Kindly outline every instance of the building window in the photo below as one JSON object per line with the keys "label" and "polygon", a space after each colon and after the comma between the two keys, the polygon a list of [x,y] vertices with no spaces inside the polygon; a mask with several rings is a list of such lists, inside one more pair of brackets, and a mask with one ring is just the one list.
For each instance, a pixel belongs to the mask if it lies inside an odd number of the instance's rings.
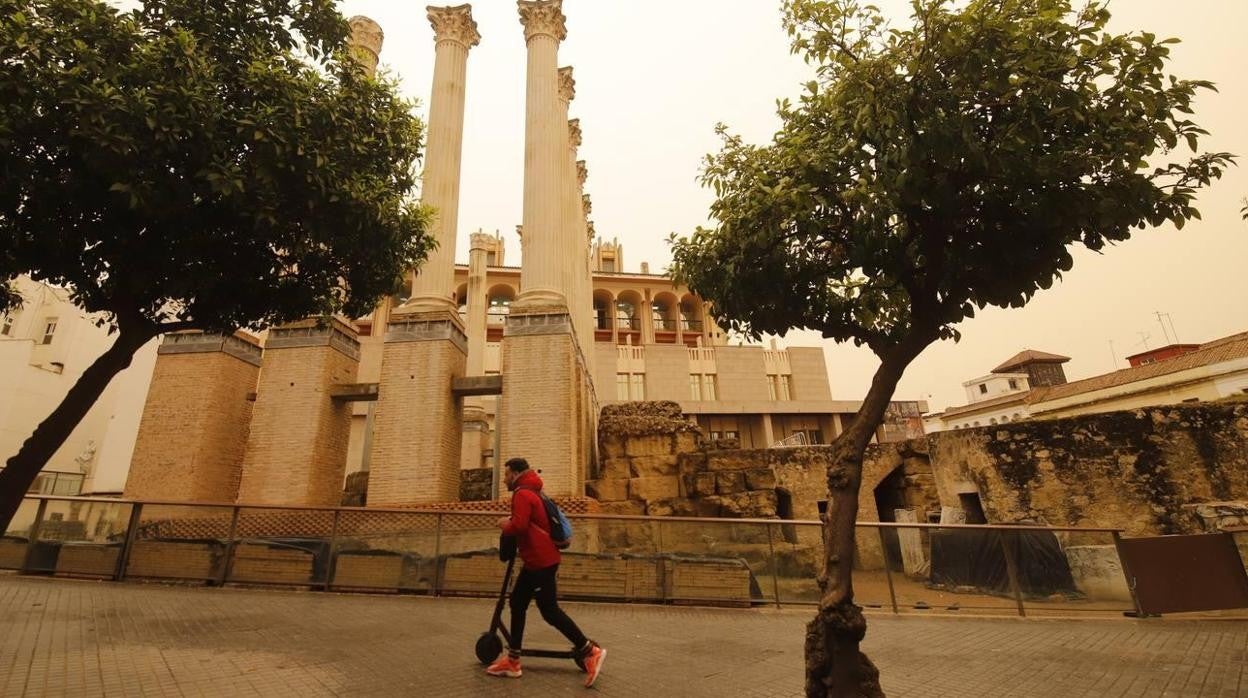
{"label": "building window", "polygon": [[614,273],[616,270],[616,264],[614,259],[607,258],[603,260],[603,271],[609,273]]}
{"label": "building window", "polygon": [[1011,379],[1008,380],[1009,389],[1014,390],[1018,390],[1018,383],[1016,379]]}
{"label": "building window", "polygon": [[630,382],[630,399],[634,401],[640,401],[645,400],[644,381],[644,374],[632,374]]}
{"label": "building window", "polygon": [[704,401],[717,401],[716,392],[715,375],[711,374],[701,375],[701,396]]}
{"label": "building window", "polygon": [[979,390],[981,394],[985,394],[988,392],[987,385],[985,384],[979,384]]}
{"label": "building window", "polygon": [[774,376],[769,376],[769,392],[772,400],[787,401],[792,400],[791,389],[791,377],[787,375],[776,375]]}
{"label": "building window", "polygon": [[496,252],[490,250],[487,254],[487,266],[496,266],[496,261],[497,257]]}
{"label": "building window", "polygon": [[823,443],[822,431],[817,429],[802,430],[806,437],[806,443],[809,445],[818,445]]}
{"label": "building window", "polygon": [[617,376],[616,389],[617,387],[617,400],[622,401],[628,401],[629,397],[629,374],[625,373],[619,373]]}
{"label": "building window", "polygon": [[52,344],[53,337],[57,328],[57,318],[49,318],[46,322],[44,335],[40,344],[47,345]]}
{"label": "building window", "polygon": [[690,399],[693,401],[701,401],[701,385],[700,376],[696,374],[691,374],[689,381]]}
{"label": "building window", "polygon": [[768,376],[767,384],[768,384],[769,399],[773,401],[777,400],[777,394],[776,383],[773,376]]}

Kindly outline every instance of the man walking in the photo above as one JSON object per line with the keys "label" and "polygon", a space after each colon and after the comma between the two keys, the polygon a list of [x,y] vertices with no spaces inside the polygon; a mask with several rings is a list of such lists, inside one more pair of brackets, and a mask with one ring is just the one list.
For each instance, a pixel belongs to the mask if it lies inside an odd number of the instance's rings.
{"label": "man walking", "polygon": [[544,620],[563,634],[580,654],[587,676],[584,686],[591,687],[597,679],[607,652],[588,638],[558,605],[556,579],[561,556],[550,534],[550,523],[540,493],[543,485],[542,480],[524,458],[512,458],[505,463],[505,483],[512,492],[511,516],[499,519],[498,524],[504,535],[515,536],[519,554],[524,564],[512,590],[511,609],[510,646],[486,671],[489,675],[517,678],[521,676],[520,658],[527,611],[530,601],[536,598],[538,608]]}

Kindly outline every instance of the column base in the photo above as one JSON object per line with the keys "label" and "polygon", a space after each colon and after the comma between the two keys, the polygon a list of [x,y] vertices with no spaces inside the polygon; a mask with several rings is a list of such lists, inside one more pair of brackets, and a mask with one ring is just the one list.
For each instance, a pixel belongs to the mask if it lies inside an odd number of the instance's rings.
{"label": "column base", "polygon": [[399,507],[458,500],[463,411],[461,403],[451,392],[452,379],[464,376],[466,361],[466,339],[457,313],[440,311],[431,313],[409,312],[395,313],[387,330],[375,416],[367,504],[371,507]]}

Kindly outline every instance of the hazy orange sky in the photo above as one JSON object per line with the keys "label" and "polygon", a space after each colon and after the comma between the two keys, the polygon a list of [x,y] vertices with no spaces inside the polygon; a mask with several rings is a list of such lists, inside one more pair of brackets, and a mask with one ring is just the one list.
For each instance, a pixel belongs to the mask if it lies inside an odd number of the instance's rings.
{"label": "hazy orange sky", "polygon": [[[623,242],[627,269],[635,272],[642,260],[659,270],[671,259],[664,240],[669,232],[685,233],[706,224],[711,194],[696,182],[703,156],[719,147],[712,128],[721,120],[753,143],[767,142],[777,126],[775,99],[797,96],[812,71],[788,51],[788,41],[779,24],[779,0],[564,0],[569,36],[560,48],[560,65],[572,65],[578,86],[570,114],[581,119],[584,141],[579,155],[587,160],[595,226],[600,235]],[[962,325],[963,340],[933,346],[910,367],[898,390],[897,399],[930,399],[933,410],[965,402],[961,382],[981,375],[1021,349],[1030,348],[1071,356],[1066,375],[1075,380],[1126,365],[1123,356],[1166,343],[1154,311],[1169,313],[1180,342],[1201,342],[1247,329],[1248,224],[1239,218],[1240,200],[1248,194],[1248,161],[1199,196],[1203,218],[1178,231],[1170,227],[1149,230],[1101,255],[1078,251],[1073,272],[1022,310],[988,310]],[[514,226],[521,221],[523,162],[525,47],[514,0],[481,0],[472,7],[483,41],[470,52],[458,256],[465,260],[467,235],[479,228],[507,235],[511,264],[519,258]],[[1248,134],[1243,125],[1248,109],[1248,3],[1241,0],[1115,0],[1112,31],[1142,30],[1180,38],[1169,69],[1180,77],[1214,80],[1220,91],[1199,96],[1196,121],[1213,133],[1201,147],[1248,156]],[[433,60],[432,32],[421,4],[389,0],[345,0],[342,12],[371,16],[387,34],[381,60],[426,115]],[[877,362],[868,351],[822,341],[816,334],[797,332],[781,340],[782,344],[825,346],[835,399],[857,399],[864,395]],[[896,23],[907,22],[908,0],[875,0]]]}

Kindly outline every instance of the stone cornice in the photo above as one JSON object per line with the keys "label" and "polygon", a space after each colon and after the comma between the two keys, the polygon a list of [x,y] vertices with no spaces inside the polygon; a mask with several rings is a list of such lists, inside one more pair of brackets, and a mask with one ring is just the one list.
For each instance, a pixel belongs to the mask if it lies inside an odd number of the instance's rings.
{"label": "stone cornice", "polygon": [[558,69],[559,95],[561,100],[565,102],[571,102],[575,97],[575,80],[573,76],[573,69],[570,65]]}
{"label": "stone cornice", "polygon": [[435,33],[435,44],[444,41],[449,41],[461,44],[466,48],[470,48],[478,44],[481,38],[477,28],[477,24],[471,15],[471,5],[467,4],[445,7],[427,6],[427,16]]}
{"label": "stone cornice", "polygon": [[579,148],[582,144],[582,133],[579,118],[569,119],[567,124],[568,128],[570,148]]}
{"label": "stone cornice", "polygon": [[583,188],[587,178],[588,172],[585,159],[576,161],[577,176],[579,185]]}
{"label": "stone cornice", "polygon": [[562,0],[518,0],[518,8],[522,25],[524,26],[526,43],[539,35],[549,36],[558,42],[564,40],[567,34],[565,18],[561,10]]}

